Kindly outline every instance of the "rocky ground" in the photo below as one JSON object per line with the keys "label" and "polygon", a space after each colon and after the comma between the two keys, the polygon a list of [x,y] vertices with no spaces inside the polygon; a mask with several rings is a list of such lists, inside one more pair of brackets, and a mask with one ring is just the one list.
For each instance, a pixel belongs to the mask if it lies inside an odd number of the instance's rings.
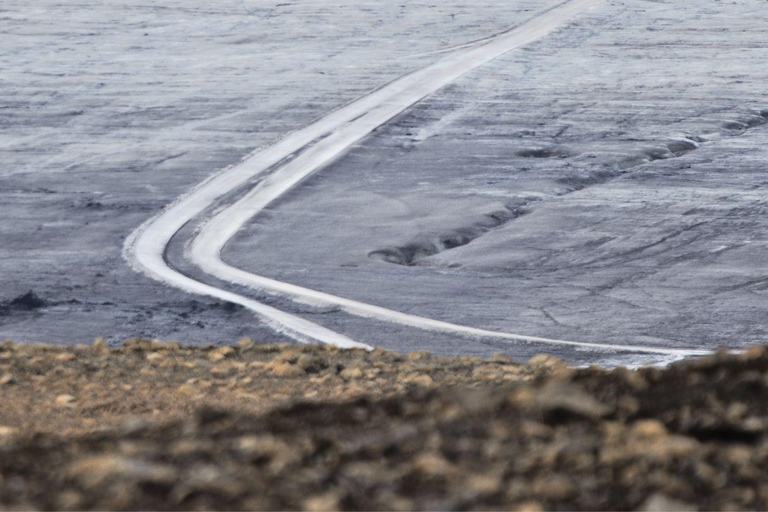
{"label": "rocky ground", "polygon": [[382,351],[344,351],[323,347],[254,344],[245,339],[236,346],[191,348],[146,340],[132,340],[112,351],[105,343],[69,348],[5,343],[0,348],[0,507],[11,509],[501,509],[765,509],[768,505],[768,349],[760,346],[738,354],[724,352],[662,368],[575,369],[550,356],[536,356],[524,365],[499,356],[486,360],[469,357],[440,357],[421,352],[403,355]]}

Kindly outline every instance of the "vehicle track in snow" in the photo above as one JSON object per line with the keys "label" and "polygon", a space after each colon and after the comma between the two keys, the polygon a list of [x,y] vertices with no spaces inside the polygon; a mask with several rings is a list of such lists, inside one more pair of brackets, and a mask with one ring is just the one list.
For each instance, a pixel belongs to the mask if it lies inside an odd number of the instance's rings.
{"label": "vehicle track in snow", "polygon": [[[337,158],[376,129],[413,105],[464,75],[515,49],[542,38],[584,12],[599,5],[603,0],[570,0],[552,7],[514,28],[490,38],[460,46],[433,64],[402,77],[331,113],[302,129],[289,134],[271,146],[257,151],[238,164],[213,175],[137,229],[127,240],[124,247],[124,256],[135,269],[157,280],[195,294],[206,295],[241,305],[259,315],[270,326],[299,340],[328,343],[343,347],[369,347],[346,336],[238,293],[202,282],[176,269],[169,263],[166,252],[169,243],[179,231],[215,206],[217,212],[204,222],[187,246],[185,257],[205,273],[225,281],[308,304],[325,307],[332,306],[351,314],[431,331],[478,338],[491,338],[512,343],[532,343],[564,346],[604,352],[628,352],[663,355],[671,359],[700,354],[702,351],[551,339],[475,328],[403,313],[282,282],[253,274],[226,264],[221,258],[222,248],[251,218],[313,173]],[[251,187],[243,196],[242,190]]]}

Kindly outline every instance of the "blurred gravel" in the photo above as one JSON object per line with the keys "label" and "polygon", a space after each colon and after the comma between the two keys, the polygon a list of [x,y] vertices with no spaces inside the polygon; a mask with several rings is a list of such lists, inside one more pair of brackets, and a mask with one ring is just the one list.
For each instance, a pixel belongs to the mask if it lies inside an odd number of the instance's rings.
{"label": "blurred gravel", "polygon": [[[70,509],[385,509],[389,510],[464,509],[641,509],[645,510],[730,509],[765,509],[768,505],[768,350],[762,346],[737,354],[724,352],[662,368],[573,369],[549,356],[536,356],[523,366],[505,359],[439,358],[422,352],[404,356],[383,352],[341,352],[324,348],[252,345],[246,340],[238,347],[187,349],[134,339],[123,348],[112,352],[102,343],[68,351],[6,345],[0,352],[1,374],[13,376],[0,387],[3,397],[17,397],[1,411],[5,423],[10,409],[21,409],[23,394],[48,393],[50,414],[86,416],[90,401],[84,388],[97,383],[99,371],[117,375],[131,363],[141,371],[125,371],[114,392],[117,403],[132,399],[145,380],[152,382],[158,396],[179,382],[156,361],[206,361],[209,385],[200,387],[197,399],[177,389],[177,420],[164,411],[152,418],[123,415],[119,426],[85,434],[66,435],[0,426],[0,506],[7,508]],[[58,368],[81,364],[103,367],[71,381],[72,395],[63,399],[55,381],[35,378],[30,355],[46,349]],[[249,379],[247,386],[264,397],[260,407],[237,395],[240,383]],[[283,384],[294,392],[286,399],[266,398]],[[131,392],[120,392],[129,381],[138,387]],[[183,384],[193,389],[199,381]]]}

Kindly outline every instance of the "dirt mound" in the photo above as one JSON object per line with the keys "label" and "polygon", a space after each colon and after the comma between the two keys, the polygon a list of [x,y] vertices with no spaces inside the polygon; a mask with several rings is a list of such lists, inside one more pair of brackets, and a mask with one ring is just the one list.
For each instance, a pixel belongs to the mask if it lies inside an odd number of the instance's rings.
{"label": "dirt mound", "polygon": [[41,298],[35,293],[30,291],[25,294],[21,295],[2,305],[0,305],[0,313],[14,311],[30,311],[44,307],[48,305],[46,301]]}
{"label": "dirt mound", "polygon": [[[176,395],[177,402],[186,402],[189,412],[175,419],[163,413],[141,419],[124,418],[120,426],[87,434],[63,435],[5,430],[0,443],[0,505],[15,508],[98,509],[502,509],[737,509],[768,508],[768,351],[763,346],[738,354],[723,353],[661,369],[570,369],[554,358],[539,355],[523,366],[504,359],[438,358],[420,352],[405,356],[379,351],[372,353],[305,347],[249,345],[206,349],[152,348],[152,342],[140,341],[112,353],[102,345],[77,351],[48,350],[46,359],[63,360],[51,366],[103,365],[75,379],[83,386],[111,373],[123,390],[129,381],[153,380],[157,393],[177,384],[169,380],[172,366],[158,367],[158,361],[178,358],[178,364],[218,359],[206,372],[221,364],[245,363],[246,372],[233,369],[211,379],[226,385],[211,385],[196,402],[183,392]],[[89,414],[84,390],[63,397],[50,381],[36,386],[35,372],[19,371],[38,353],[33,348],[5,346],[0,355],[3,370],[13,366],[15,383],[4,383],[2,390],[49,393],[49,411],[64,410],[78,417]],[[239,381],[251,378],[252,390],[267,389],[258,401],[237,398]],[[289,387],[295,394],[282,400],[266,398]],[[115,391],[116,406],[136,393]],[[66,353],[76,354],[76,360],[63,361]],[[3,407],[2,420],[13,417]]]}

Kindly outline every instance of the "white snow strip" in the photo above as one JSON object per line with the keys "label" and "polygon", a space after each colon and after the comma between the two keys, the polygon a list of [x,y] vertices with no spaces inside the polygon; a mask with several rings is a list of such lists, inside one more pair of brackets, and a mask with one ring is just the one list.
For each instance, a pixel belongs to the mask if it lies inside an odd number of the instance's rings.
{"label": "white snow strip", "polygon": [[[431,65],[403,77],[335,111],[304,128],[290,134],[270,147],[255,152],[240,163],[212,176],[135,231],[125,243],[124,257],[138,270],[154,278],[193,293],[207,295],[240,304],[255,312],[281,331],[298,337],[345,347],[369,347],[323,327],[240,295],[199,282],[172,269],[164,259],[164,252],[174,234],[223,196],[243,186],[259,175],[265,176],[255,187],[239,200],[219,212],[206,223],[188,247],[186,256],[203,271],[224,280],[315,305],[336,306],[352,314],[432,331],[521,342],[572,346],[590,350],[639,352],[681,357],[705,353],[701,351],[558,340],[479,329],[407,314],[258,276],[230,266],[221,260],[221,249],[251,218],[308,176],[341,155],[371,132],[411,106],[467,73],[517,48],[530,43],[548,34],[576,16],[600,4],[604,0],[570,0],[548,10],[518,27],[494,37],[462,47]],[[294,158],[284,165],[278,164],[290,157]]]}

